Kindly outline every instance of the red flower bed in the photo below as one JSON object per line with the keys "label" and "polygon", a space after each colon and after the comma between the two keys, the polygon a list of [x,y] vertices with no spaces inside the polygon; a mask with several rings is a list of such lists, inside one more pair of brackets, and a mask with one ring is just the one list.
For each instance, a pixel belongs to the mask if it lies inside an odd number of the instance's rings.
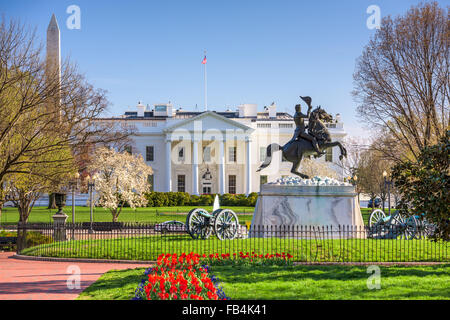
{"label": "red flower bed", "polygon": [[139,294],[140,298],[150,300],[219,300],[217,290],[212,281],[208,276],[207,269],[200,265],[200,255],[192,253],[188,254],[183,253],[179,256],[173,254],[159,255],[156,267],[152,268],[148,274],[148,278]]}
{"label": "red flower bed", "polygon": [[178,254],[161,254],[157,260],[156,266],[146,271],[147,278],[143,280],[137,289],[135,299],[142,300],[210,300],[229,299],[218,285],[218,279],[213,276],[210,277],[208,269],[210,265],[291,265],[293,256],[288,253],[263,254],[238,252],[240,254],[205,254],[201,255],[193,253],[177,255]]}

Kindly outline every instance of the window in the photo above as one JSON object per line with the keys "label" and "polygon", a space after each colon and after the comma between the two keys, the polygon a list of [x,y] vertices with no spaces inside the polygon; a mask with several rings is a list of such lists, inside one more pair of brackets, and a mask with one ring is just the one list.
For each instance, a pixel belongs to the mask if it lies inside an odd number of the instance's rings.
{"label": "window", "polygon": [[129,152],[127,153],[132,154],[132,146],[128,145],[124,146],[124,151]]}
{"label": "window", "polygon": [[332,148],[328,148],[327,150],[326,148],[325,161],[328,162],[332,162],[333,160],[333,155]]}
{"label": "window", "polygon": [[229,175],[228,184],[228,193],[232,194],[236,194],[236,175]]}
{"label": "window", "polygon": [[210,162],[211,160],[211,148],[207,146],[203,148],[203,162]]}
{"label": "window", "polygon": [[185,175],[178,175],[177,178],[177,188],[178,192],[185,192]]}
{"label": "window", "polygon": [[154,175],[148,175],[148,182],[150,185],[150,192],[153,192],[154,190]]}
{"label": "window", "polygon": [[260,147],[260,162],[264,162],[266,159],[267,151],[266,153],[267,148],[265,147]]}
{"label": "window", "polygon": [[183,161],[184,159],[184,147],[179,147],[178,150],[178,159],[179,161]]}
{"label": "window", "polygon": [[211,187],[207,186],[203,187],[203,194],[211,194]]}
{"label": "window", "polygon": [[146,146],[146,161],[154,161],[154,147],[152,146]]}
{"label": "window", "polygon": [[268,179],[267,175],[261,175],[260,178],[260,185],[262,185],[268,182]]}
{"label": "window", "polygon": [[236,162],[237,160],[237,147],[229,147],[229,162]]}

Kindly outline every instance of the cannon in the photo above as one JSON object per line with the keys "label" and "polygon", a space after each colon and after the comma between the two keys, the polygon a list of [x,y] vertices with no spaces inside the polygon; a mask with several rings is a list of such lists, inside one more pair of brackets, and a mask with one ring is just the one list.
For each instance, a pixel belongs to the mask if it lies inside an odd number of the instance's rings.
{"label": "cannon", "polygon": [[237,215],[231,209],[216,209],[211,214],[203,208],[194,208],[188,214],[186,220],[186,229],[187,231],[193,239],[207,239],[213,233],[221,240],[231,240],[237,237],[239,224]]}
{"label": "cannon", "polygon": [[427,221],[423,213],[421,216],[415,215],[408,216],[395,211],[392,215],[386,215],[382,210],[378,209],[371,213],[369,220],[369,236],[374,238],[395,239],[399,238],[404,239],[419,239],[423,237],[429,237],[434,233],[435,225]]}

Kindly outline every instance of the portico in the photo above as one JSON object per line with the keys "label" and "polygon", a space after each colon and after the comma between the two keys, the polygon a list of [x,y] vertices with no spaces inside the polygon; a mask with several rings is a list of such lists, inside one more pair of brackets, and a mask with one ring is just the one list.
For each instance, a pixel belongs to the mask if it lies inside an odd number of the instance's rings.
{"label": "portico", "polygon": [[[224,117],[214,112],[210,111],[191,118],[177,122],[164,130],[166,149],[165,159],[169,159],[166,166],[166,191],[183,191],[198,195],[206,193],[252,193],[252,168],[251,145],[253,129],[243,124]],[[226,170],[229,165],[233,167],[230,171]]]}

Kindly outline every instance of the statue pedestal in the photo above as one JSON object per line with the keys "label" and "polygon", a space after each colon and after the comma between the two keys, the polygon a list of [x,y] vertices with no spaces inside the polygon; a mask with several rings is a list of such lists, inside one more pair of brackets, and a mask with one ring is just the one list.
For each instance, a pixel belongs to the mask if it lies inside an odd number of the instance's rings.
{"label": "statue pedestal", "polygon": [[54,223],[53,222],[54,230],[53,237],[54,241],[65,241],[67,240],[66,231],[66,221],[68,217],[68,216],[63,213],[58,213],[52,216]]}
{"label": "statue pedestal", "polygon": [[256,205],[249,234],[250,237],[267,237],[271,236],[308,239],[355,238],[365,238],[364,225],[354,185],[346,183],[341,183],[333,179],[316,177],[312,179],[284,178],[272,183],[264,184],[261,189]]}

